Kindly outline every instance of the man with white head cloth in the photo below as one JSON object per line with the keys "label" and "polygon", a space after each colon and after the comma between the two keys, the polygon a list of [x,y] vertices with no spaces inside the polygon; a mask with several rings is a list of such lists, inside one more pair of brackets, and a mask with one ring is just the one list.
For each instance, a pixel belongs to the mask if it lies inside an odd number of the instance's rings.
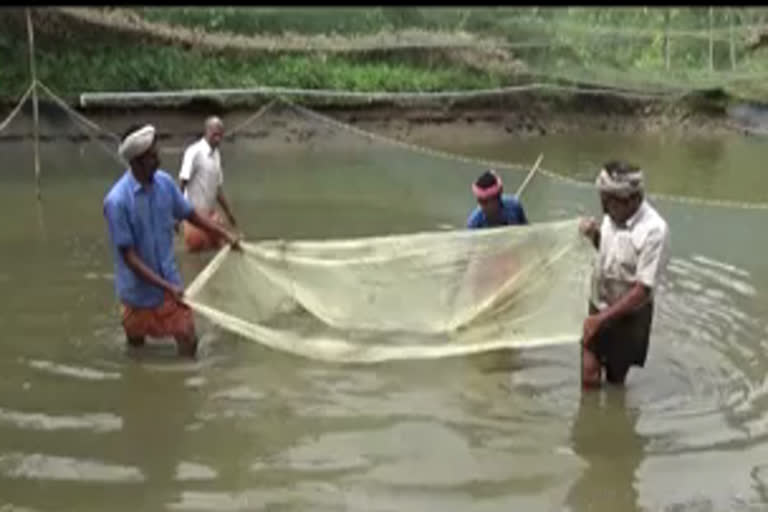
{"label": "man with white head cloth", "polygon": [[612,161],[605,164],[596,181],[605,215],[599,228],[594,218],[582,219],[579,230],[591,240],[598,253],[593,272],[589,314],[583,325],[582,382],[584,387],[600,386],[604,367],[608,383],[622,385],[631,366],[644,366],[648,350],[653,313],[653,297],[666,264],[669,241],[668,224],[644,198],[644,174],[639,168],[622,161]]}
{"label": "man with white head cloth", "polygon": [[[216,209],[218,203],[224,212],[231,226],[235,226],[236,222],[223,191],[223,174],[219,146],[224,133],[222,120],[214,115],[205,120],[205,135],[185,150],[179,175],[181,190],[196,209],[203,214],[219,222],[221,218]],[[188,223],[184,223],[184,239],[187,250],[191,252],[213,249],[219,247],[220,239],[196,228]]]}
{"label": "man with white head cloth", "polygon": [[125,133],[118,151],[130,167],[112,187],[104,199],[103,210],[107,222],[114,258],[116,292],[122,304],[122,322],[129,345],[136,347],[144,344],[146,336],[159,337],[173,336],[176,340],[179,355],[194,356],[198,347],[191,310],[182,303],[183,289],[173,250],[174,221],[186,220],[226,240],[237,248],[238,238],[197,212],[183,196],[169,174],[157,168],[160,164],[153,125],[134,125]]}

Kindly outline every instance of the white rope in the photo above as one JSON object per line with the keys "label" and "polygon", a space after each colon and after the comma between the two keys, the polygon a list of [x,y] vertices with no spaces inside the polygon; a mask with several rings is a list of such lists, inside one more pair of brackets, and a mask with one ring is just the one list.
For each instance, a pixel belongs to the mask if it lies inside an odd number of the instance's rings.
{"label": "white rope", "polygon": [[108,130],[101,127],[75,111],[67,105],[65,101],[60,98],[41,82],[36,82],[50,98],[66,112],[87,127],[96,132],[97,136],[92,137],[106,152],[114,160],[123,167],[127,167],[127,162],[117,153],[116,149],[108,146],[98,137],[98,133],[103,133],[117,143],[120,143],[120,137]]}
{"label": "white rope", "polygon": [[261,107],[256,113],[249,117],[244,121],[231,130],[227,131],[226,134],[228,136],[232,136],[245,127],[254,122],[266,114],[266,112],[270,110],[278,100],[275,98],[270,101],[269,103]]}
{"label": "white rope", "polygon": [[[227,91],[243,94],[255,94],[257,90],[264,94],[274,94],[281,90],[280,96],[275,98],[245,121],[228,133],[235,133],[263,116],[279,101],[312,118],[367,139],[386,143],[431,156],[472,165],[518,171],[527,170],[527,166],[519,164],[467,157],[418,145],[372,133],[342,122],[292,102],[283,96],[298,95],[340,97],[363,97],[372,99],[390,97],[458,97],[476,95],[477,92],[463,91],[436,93],[374,93],[293,89],[264,87],[253,89],[232,89]],[[682,203],[723,207],[760,210],[768,209],[768,203],[743,202],[649,193],[649,197]],[[90,102],[104,101],[118,96],[139,97],[152,97],[166,95],[185,97],[190,94],[206,95],[214,91],[181,91],[150,93],[83,93],[80,97],[80,103],[84,106]],[[73,110],[62,100],[43,84],[38,82],[45,92],[58,104],[74,117],[94,130],[108,134],[112,138],[119,142],[119,137],[99,126]],[[537,172],[548,177],[577,187],[595,189],[594,184],[575,179],[544,168],[537,168]],[[574,90],[578,88],[570,87],[551,86],[547,84],[534,84],[529,86],[489,90],[482,92],[489,94],[500,94],[514,90],[518,91],[540,87],[549,87],[557,89]],[[0,126],[0,131],[14,117],[32,90],[30,86],[16,108]],[[584,93],[600,93],[597,89],[577,89]],[[123,165],[115,151],[104,148]]]}
{"label": "white rope", "polygon": [[[469,164],[495,168],[503,168],[513,170],[522,170],[527,168],[519,164],[470,158],[409,143],[370,132],[360,129],[301,106],[283,98],[283,102],[301,112],[322,122],[361,136],[368,139],[402,147],[414,151],[441,158]],[[649,193],[648,197],[667,200],[681,203],[757,210],[763,210],[768,209],[768,203],[745,202],[725,200],[710,199]],[[597,190],[593,183],[578,180],[541,167],[538,172],[550,178],[582,188]]]}
{"label": "white rope", "polygon": [[468,164],[481,166],[514,170],[528,170],[527,166],[505,162],[471,158],[421,146],[366,131],[359,128],[342,122],[314,111],[281,97],[282,102],[307,116],[345,131],[356,134],[370,140],[397,146],[427,155]]}
{"label": "white rope", "polygon": [[[729,200],[724,200],[672,195],[660,193],[652,193],[648,192],[647,196],[653,199],[660,199],[679,203],[708,206],[753,210],[768,210],[768,203],[760,202],[749,202]],[[540,173],[559,181],[582,188],[589,188],[597,191],[597,187],[591,182],[587,182],[575,179],[549,170],[541,169]]]}
{"label": "white rope", "polygon": [[19,112],[30,95],[35,85],[33,82],[29,87],[18,102],[14,108],[0,125],[0,132],[6,128]]}
{"label": "white rope", "polygon": [[733,208],[753,210],[768,210],[768,203],[746,202],[691,197],[670,195],[657,193],[648,193],[650,198],[666,200],[686,204]]}
{"label": "white rope", "polygon": [[68,104],[52,91],[43,83],[38,81],[39,85],[49,97],[61,107],[69,114],[96,132],[101,132],[105,134],[116,142],[120,143],[120,137],[112,132],[100,126],[74,110]]}

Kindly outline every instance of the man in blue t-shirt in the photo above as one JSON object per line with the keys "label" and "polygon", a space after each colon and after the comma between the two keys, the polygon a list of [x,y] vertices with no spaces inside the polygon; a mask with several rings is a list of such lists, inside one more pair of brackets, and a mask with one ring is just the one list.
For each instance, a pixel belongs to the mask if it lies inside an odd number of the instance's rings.
{"label": "man in blue t-shirt", "polygon": [[114,259],[116,292],[122,304],[122,323],[130,346],[142,346],[146,336],[160,337],[172,336],[176,339],[179,355],[194,356],[198,347],[191,310],[183,301],[184,292],[173,249],[173,231],[174,221],[186,220],[206,231],[227,240],[235,248],[239,248],[239,238],[203,215],[196,212],[167,173],[157,168],[160,164],[153,125],[133,125],[123,137],[119,150],[120,154],[130,167],[112,187],[104,199],[103,210],[107,223]]}
{"label": "man in blue t-shirt", "polygon": [[471,187],[478,203],[468,218],[467,227],[473,229],[512,225],[524,225],[529,223],[521,203],[515,196],[503,195],[503,187],[502,180],[492,169],[480,175]]}

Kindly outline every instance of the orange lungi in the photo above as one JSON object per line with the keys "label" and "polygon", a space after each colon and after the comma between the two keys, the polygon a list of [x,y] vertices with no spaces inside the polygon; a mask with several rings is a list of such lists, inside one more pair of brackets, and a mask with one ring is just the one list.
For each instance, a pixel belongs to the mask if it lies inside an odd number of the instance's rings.
{"label": "orange lungi", "polygon": [[122,321],[124,329],[128,338],[142,338],[146,336],[159,338],[166,337],[175,337],[191,338],[194,334],[194,321],[191,309],[187,306],[175,300],[170,294],[166,293],[162,304],[155,308],[139,308],[122,303]]}
{"label": "orange lungi", "polygon": [[[185,246],[188,252],[195,252],[221,248],[223,240],[217,235],[211,234],[193,225],[187,221],[183,221],[183,231]],[[206,214],[209,218],[218,223],[222,223],[222,219],[219,213],[214,210]]]}

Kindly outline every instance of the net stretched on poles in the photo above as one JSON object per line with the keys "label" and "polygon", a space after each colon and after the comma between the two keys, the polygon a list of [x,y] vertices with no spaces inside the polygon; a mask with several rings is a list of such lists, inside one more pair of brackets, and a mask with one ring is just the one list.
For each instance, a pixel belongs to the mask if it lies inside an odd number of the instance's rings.
{"label": "net stretched on poles", "polygon": [[437,358],[506,348],[527,347],[576,341],[585,309],[590,248],[579,234],[575,219],[527,226],[517,226],[477,231],[450,231],[326,241],[269,241],[244,244],[242,252],[224,248],[189,287],[186,299],[193,309],[225,329],[274,348],[317,359],[344,362],[367,363],[399,359]]}

